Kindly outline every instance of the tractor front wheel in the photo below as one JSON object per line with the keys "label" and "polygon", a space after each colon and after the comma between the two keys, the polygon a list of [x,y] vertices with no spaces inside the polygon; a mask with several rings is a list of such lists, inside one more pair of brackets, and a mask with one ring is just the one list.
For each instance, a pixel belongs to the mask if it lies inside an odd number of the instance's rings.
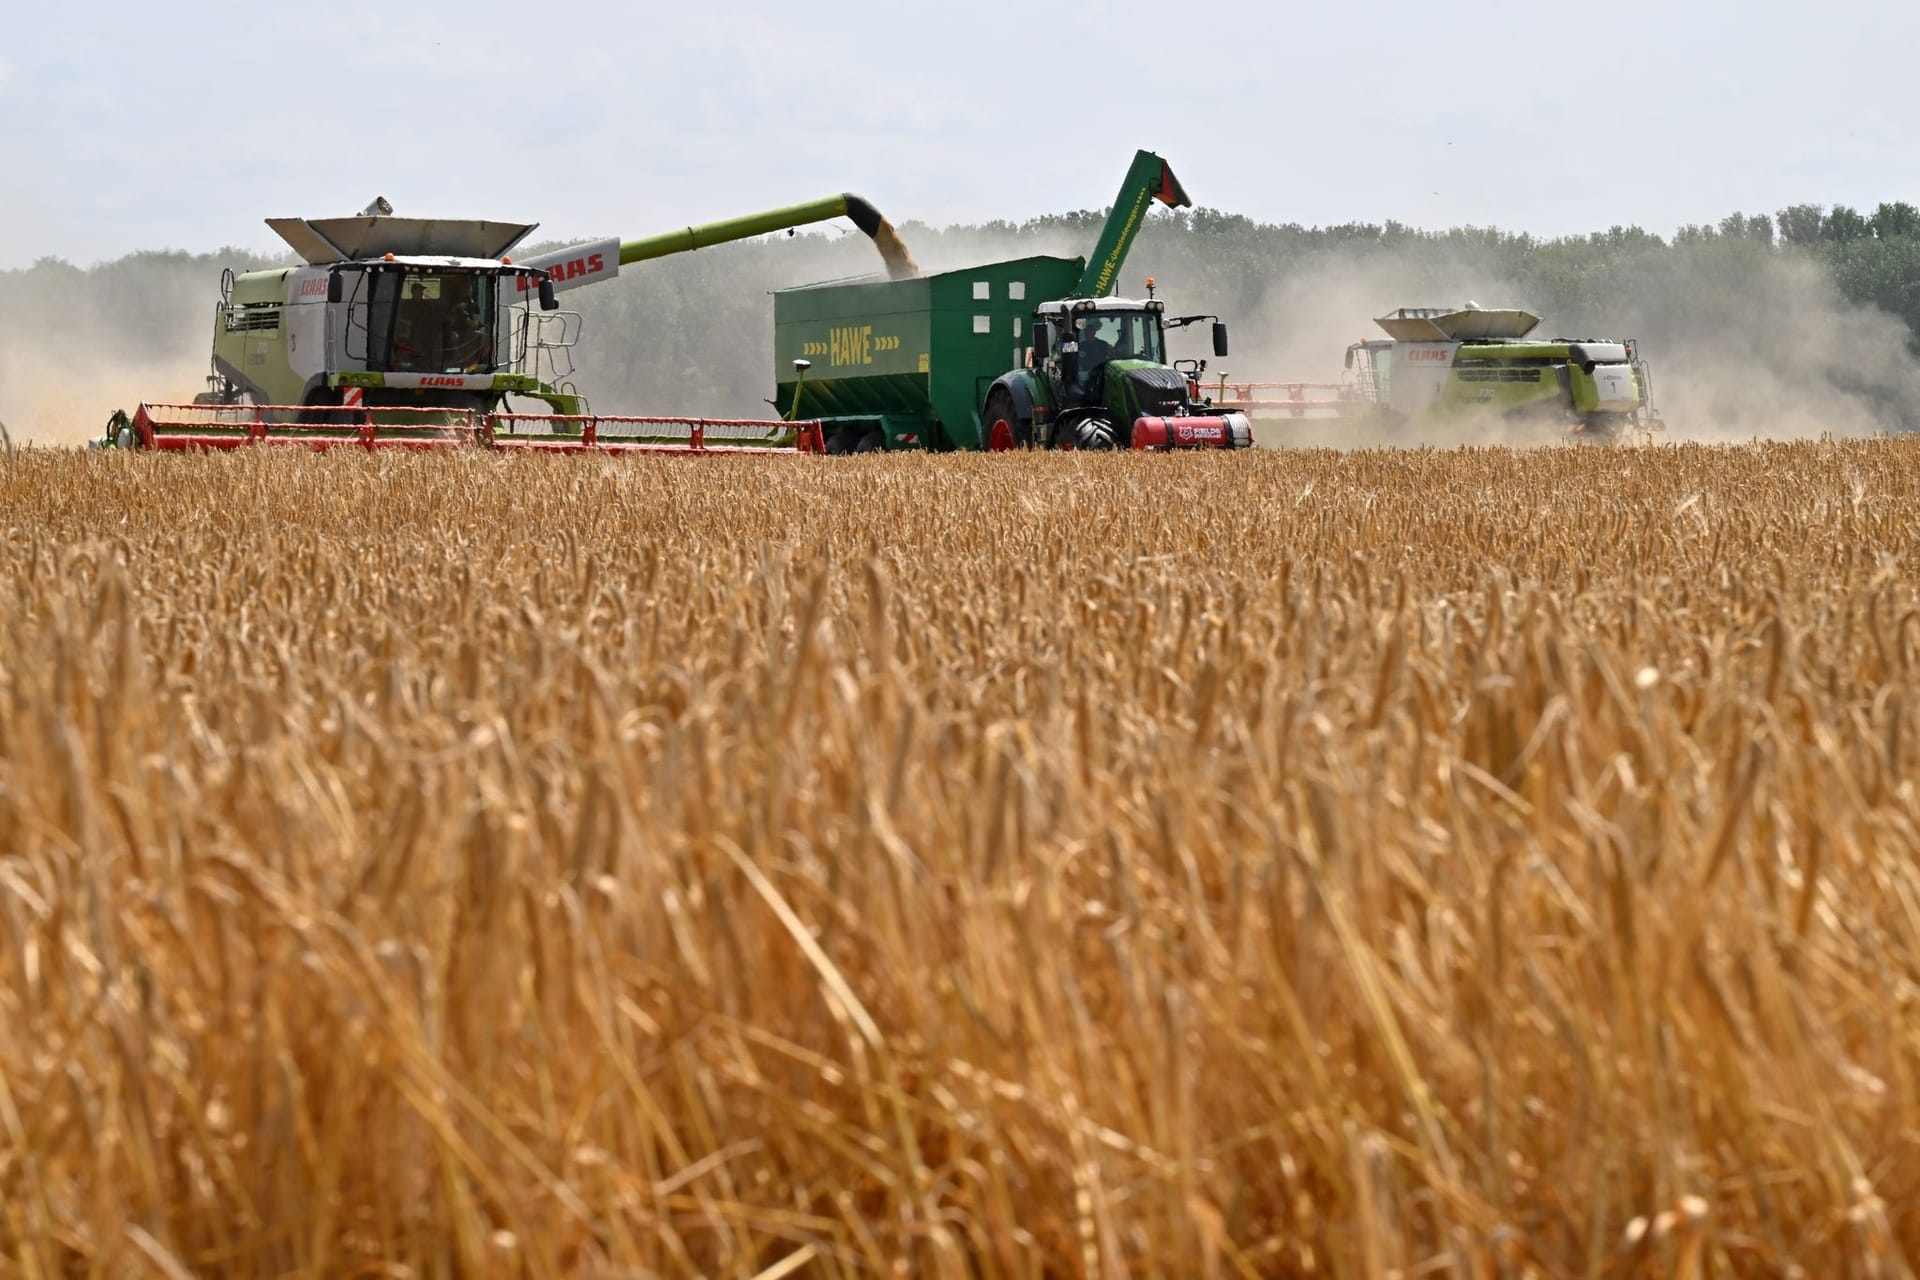
{"label": "tractor front wheel", "polygon": [[996,387],[989,394],[982,416],[982,446],[986,451],[998,452],[1030,447],[1032,443],[1031,423],[1019,417],[1010,392],[1003,387]]}

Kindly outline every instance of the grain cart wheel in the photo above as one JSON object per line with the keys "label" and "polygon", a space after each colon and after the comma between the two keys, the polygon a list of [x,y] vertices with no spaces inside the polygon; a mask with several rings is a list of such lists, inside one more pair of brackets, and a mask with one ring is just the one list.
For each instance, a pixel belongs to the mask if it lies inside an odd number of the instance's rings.
{"label": "grain cart wheel", "polygon": [[982,417],[982,442],[985,449],[996,452],[1031,447],[1031,424],[1019,418],[1010,392],[1003,387],[996,387],[989,393]]}
{"label": "grain cart wheel", "polygon": [[852,451],[859,454],[883,452],[885,447],[885,434],[883,429],[877,427],[862,435]]}
{"label": "grain cart wheel", "polygon": [[825,454],[831,456],[845,456],[854,452],[858,440],[851,428],[841,428],[828,434],[824,447]]}

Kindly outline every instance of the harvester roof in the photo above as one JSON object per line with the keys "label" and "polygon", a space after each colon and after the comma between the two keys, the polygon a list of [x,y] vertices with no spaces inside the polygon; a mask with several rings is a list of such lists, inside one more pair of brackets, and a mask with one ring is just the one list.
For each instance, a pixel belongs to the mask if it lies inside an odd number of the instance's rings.
{"label": "harvester roof", "polygon": [[1071,311],[1075,313],[1095,312],[1099,313],[1114,312],[1164,311],[1165,303],[1157,299],[1130,299],[1111,296],[1096,298],[1085,298],[1044,302],[1035,309],[1038,314],[1059,315]]}
{"label": "harvester roof", "polygon": [[380,257],[389,253],[402,257],[442,257],[498,260],[534,230],[538,224],[521,224],[471,219],[433,219],[372,215],[359,215],[324,219],[270,218],[265,222],[312,266]]}
{"label": "harvester roof", "polygon": [[1402,308],[1386,316],[1376,318],[1376,323],[1396,341],[1484,341],[1523,338],[1540,323],[1540,317],[1520,309],[1484,309],[1472,306],[1459,309],[1433,308]]}

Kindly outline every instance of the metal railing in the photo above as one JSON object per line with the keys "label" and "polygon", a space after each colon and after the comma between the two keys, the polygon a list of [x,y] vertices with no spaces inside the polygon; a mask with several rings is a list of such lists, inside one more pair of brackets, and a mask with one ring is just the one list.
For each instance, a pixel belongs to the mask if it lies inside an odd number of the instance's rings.
{"label": "metal railing", "polygon": [[824,453],[824,433],[820,419],[785,421],[716,418],[504,413],[480,416],[485,443],[494,448],[562,452],[602,451],[680,453]]}
{"label": "metal railing", "polygon": [[738,419],[499,413],[437,408],[280,406],[141,403],[130,423],[139,447],[163,451],[230,450],[258,445],[303,447],[318,450],[346,447],[428,450],[464,447],[566,453],[746,454],[824,453],[824,433],[820,420],[779,421]]}
{"label": "metal railing", "polygon": [[1231,381],[1224,376],[1203,386],[1214,407],[1270,416],[1279,415],[1302,418],[1314,415],[1337,416],[1356,412],[1373,401],[1362,388],[1347,382],[1307,382]]}

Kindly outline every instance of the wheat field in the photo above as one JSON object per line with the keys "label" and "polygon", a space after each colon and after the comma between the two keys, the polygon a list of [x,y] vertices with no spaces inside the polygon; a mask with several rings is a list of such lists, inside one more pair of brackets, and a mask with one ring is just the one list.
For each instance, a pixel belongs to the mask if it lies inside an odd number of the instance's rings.
{"label": "wheat field", "polygon": [[0,1276],[1908,1276],[1920,1252],[1920,681],[1920,444],[1886,441],[1660,449],[648,461],[266,454],[169,458],[24,450],[0,466]]}

